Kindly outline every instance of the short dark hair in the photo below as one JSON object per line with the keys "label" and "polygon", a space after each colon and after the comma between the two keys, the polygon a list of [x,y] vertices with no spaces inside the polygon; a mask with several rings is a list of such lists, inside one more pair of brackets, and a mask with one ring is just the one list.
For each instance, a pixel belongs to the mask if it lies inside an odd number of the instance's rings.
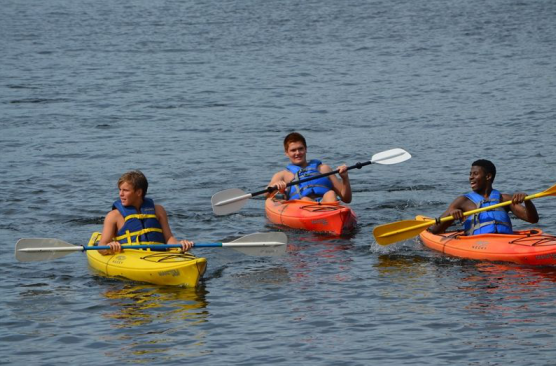
{"label": "short dark hair", "polygon": [[472,164],[472,166],[477,166],[482,167],[486,174],[490,173],[492,176],[492,180],[493,182],[496,175],[496,168],[494,164],[491,161],[483,159],[480,159],[475,161]]}
{"label": "short dark hair", "polygon": [[305,139],[300,133],[296,132],[292,132],[286,136],[283,143],[284,147],[284,150],[287,151],[290,143],[296,142],[300,142],[305,146],[303,147],[307,148],[306,140]]}
{"label": "short dark hair", "polygon": [[144,198],[146,195],[148,187],[148,182],[146,177],[142,172],[138,170],[133,170],[135,171],[130,171],[125,173],[119,178],[118,183],[118,189],[122,183],[127,182],[131,184],[135,190],[142,189],[142,197]]}

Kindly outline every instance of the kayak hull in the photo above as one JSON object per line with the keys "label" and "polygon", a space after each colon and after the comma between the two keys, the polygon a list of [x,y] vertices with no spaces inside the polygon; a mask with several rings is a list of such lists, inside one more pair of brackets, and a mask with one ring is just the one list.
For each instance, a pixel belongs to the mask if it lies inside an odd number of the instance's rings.
{"label": "kayak hull", "polygon": [[[145,250],[125,249],[123,252],[110,255],[101,255],[97,250],[90,250],[86,251],[89,264],[93,269],[109,277],[120,277],[135,281],[161,285],[188,287],[196,287],[206,270],[207,262],[205,258],[198,258],[189,253],[180,253],[178,250],[161,252]],[[97,232],[92,234],[91,238],[88,245],[91,247],[101,234]]]}
{"label": "kayak hull", "polygon": [[[431,233],[426,230],[420,233],[420,238],[426,247],[445,254],[457,257],[478,260],[496,261],[541,266],[556,265],[556,236],[545,234],[539,228],[530,230],[516,231],[512,234],[484,234],[469,236],[464,236],[462,231],[452,232],[436,235]],[[417,215],[417,220],[428,221],[433,219]]]}
{"label": "kayak hull", "polygon": [[266,215],[269,221],[277,225],[281,225],[296,229],[300,229],[309,231],[326,233],[336,235],[341,235],[349,232],[353,230],[357,223],[357,219],[353,210],[347,206],[342,205],[338,202],[334,203],[320,203],[308,201],[296,200],[283,200],[275,198],[267,198],[265,204],[265,209]]}

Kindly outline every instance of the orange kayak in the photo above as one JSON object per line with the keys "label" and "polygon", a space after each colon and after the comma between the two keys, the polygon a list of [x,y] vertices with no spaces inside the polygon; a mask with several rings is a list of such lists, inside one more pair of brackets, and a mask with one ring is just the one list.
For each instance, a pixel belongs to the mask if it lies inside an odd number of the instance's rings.
{"label": "orange kayak", "polygon": [[[426,230],[420,233],[420,238],[426,247],[453,256],[470,259],[509,262],[532,265],[556,265],[556,236],[545,234],[539,229],[530,230],[516,231],[512,234],[484,234],[469,236],[464,236],[462,231],[452,232],[436,235],[431,233]],[[417,216],[416,220],[435,220],[422,216]]]}
{"label": "orange kayak", "polygon": [[267,217],[271,222],[278,225],[283,225],[292,228],[338,235],[347,233],[355,228],[357,221],[356,216],[352,209],[338,202],[334,203],[321,203],[298,200],[282,200],[274,197],[266,199],[265,205],[265,209]]}

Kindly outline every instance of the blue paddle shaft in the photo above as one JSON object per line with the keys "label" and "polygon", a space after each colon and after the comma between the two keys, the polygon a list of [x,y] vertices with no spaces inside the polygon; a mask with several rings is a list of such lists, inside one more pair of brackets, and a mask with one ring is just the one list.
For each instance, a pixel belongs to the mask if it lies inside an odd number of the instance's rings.
{"label": "blue paddle shaft", "polygon": [[[179,248],[183,247],[179,244],[153,244],[151,245],[121,245],[122,249],[154,249],[152,250],[160,249]],[[222,243],[195,243],[193,247],[223,247]],[[107,250],[111,249],[110,246],[83,246],[83,250]]]}

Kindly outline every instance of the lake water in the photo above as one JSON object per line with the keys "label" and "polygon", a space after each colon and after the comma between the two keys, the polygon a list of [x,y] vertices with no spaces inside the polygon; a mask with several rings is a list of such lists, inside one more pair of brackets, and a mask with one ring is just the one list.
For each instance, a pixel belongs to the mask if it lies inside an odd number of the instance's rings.
{"label": "lake water", "polygon": [[[416,238],[382,248],[373,240],[372,227],[418,215],[439,216],[456,196],[469,190],[467,178],[471,162],[479,158],[491,159],[499,169],[494,187],[504,192],[540,193],[555,184],[556,54],[556,1],[548,0],[413,0],[284,1],[137,0],[131,1],[3,0],[0,15],[0,190],[0,271],[1,277],[0,364],[57,365],[185,364],[235,365],[367,365],[371,364],[554,365],[556,326],[556,269],[454,259],[429,251]],[[21,264],[14,259],[14,242],[23,237],[51,237],[82,245],[98,229],[117,194],[117,178],[128,169],[141,169],[150,180],[149,195],[166,207],[175,235],[195,241],[229,241],[250,233],[280,230],[265,220],[263,198],[254,198],[236,215],[213,216],[209,197],[224,189],[260,190],[287,162],[282,146],[283,136],[296,129],[307,137],[309,158],[319,158],[333,167],[368,160],[376,153],[399,146],[414,155],[411,160],[392,166],[374,165],[350,172],[359,224],[355,233],[339,239],[288,229],[288,254],[278,258],[251,257],[223,249],[196,249],[195,254],[208,258],[209,266],[203,283],[196,289],[166,288],[99,277],[88,268],[86,256],[79,252],[54,261]],[[535,200],[541,219],[537,227],[556,234],[556,208],[552,196]]]}

